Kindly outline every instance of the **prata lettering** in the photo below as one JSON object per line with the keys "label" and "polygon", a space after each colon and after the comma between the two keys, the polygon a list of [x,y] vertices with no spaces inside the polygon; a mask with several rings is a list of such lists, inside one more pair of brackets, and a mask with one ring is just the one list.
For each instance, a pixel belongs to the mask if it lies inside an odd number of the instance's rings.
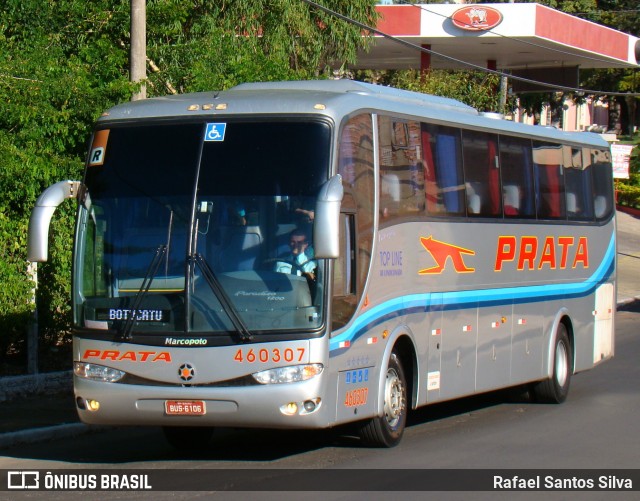
{"label": "prata lettering", "polygon": [[118,350],[103,350],[86,349],[81,359],[89,361],[91,359],[118,361],[143,362],[171,362],[171,354],[168,352],[142,351],[130,351],[122,352]]}

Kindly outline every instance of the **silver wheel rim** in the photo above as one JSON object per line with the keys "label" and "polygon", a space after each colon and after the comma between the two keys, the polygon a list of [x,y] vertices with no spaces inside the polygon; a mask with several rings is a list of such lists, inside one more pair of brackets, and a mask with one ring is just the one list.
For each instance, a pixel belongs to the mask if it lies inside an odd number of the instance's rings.
{"label": "silver wheel rim", "polygon": [[566,383],[568,376],[568,357],[567,348],[564,343],[565,342],[559,341],[557,347],[555,366],[556,378],[557,382],[560,387],[564,387]]}
{"label": "silver wheel rim", "polygon": [[395,428],[400,420],[404,410],[404,390],[402,382],[395,369],[389,368],[387,371],[385,385],[384,412],[387,423],[391,428]]}

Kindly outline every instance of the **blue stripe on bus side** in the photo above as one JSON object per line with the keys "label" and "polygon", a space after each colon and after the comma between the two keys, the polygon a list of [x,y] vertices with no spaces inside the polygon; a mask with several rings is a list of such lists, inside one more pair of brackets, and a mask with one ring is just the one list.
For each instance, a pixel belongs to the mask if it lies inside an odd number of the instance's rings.
{"label": "blue stripe on bus side", "polygon": [[348,329],[331,339],[330,344],[331,355],[335,356],[349,348],[340,348],[340,343],[353,342],[375,326],[392,318],[413,313],[423,313],[445,309],[457,309],[472,306],[485,307],[513,303],[530,303],[558,298],[579,297],[591,294],[598,285],[606,281],[614,271],[615,257],[615,237],[612,236],[605,254],[599,266],[589,278],[582,282],[489,289],[417,294],[398,297],[380,304],[359,315]]}

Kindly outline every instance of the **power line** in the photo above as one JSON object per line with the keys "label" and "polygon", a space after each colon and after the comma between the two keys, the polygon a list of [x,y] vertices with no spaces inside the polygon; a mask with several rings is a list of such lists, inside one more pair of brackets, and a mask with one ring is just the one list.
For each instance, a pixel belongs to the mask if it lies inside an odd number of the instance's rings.
{"label": "power line", "polygon": [[640,97],[640,93],[617,92],[613,91],[609,92],[565,86],[530,79],[495,70],[490,69],[431,50],[401,39],[344,15],[317,3],[312,0],[300,0],[303,2],[341,20],[354,25],[364,30],[376,34],[406,47],[425,53],[445,59],[476,70],[522,82],[561,91],[580,93],[588,95],[625,96]]}

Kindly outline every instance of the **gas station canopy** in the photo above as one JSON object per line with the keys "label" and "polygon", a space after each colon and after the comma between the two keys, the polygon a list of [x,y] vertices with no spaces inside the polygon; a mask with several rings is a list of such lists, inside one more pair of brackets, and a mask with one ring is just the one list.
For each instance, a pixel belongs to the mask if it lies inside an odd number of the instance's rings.
{"label": "gas station canopy", "polygon": [[434,52],[429,54],[398,43],[380,34],[375,34],[375,42],[369,52],[360,54],[354,69],[473,69],[461,62],[470,63],[479,67],[519,73],[529,71],[559,73],[561,69],[576,73],[578,68],[637,68],[640,57],[640,38],[534,3],[500,3],[496,4],[438,4],[380,5],[376,7],[380,17],[376,29],[383,33]]}

